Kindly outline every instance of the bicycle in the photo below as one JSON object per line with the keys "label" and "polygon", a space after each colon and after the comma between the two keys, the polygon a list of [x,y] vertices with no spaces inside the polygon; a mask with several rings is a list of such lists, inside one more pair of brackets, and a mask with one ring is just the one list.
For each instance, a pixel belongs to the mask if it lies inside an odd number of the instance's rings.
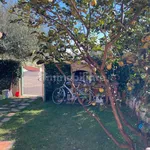
{"label": "bicycle", "polygon": [[[79,103],[78,101],[78,97],[79,97],[82,102],[83,105],[86,106],[90,106],[92,104],[92,100],[93,96],[91,90],[87,89],[89,88],[84,88],[84,86],[81,90],[81,85],[83,85],[83,84],[82,80],[81,82],[78,82],[78,84],[76,88],[77,92],[74,93],[70,90],[72,89],[69,89],[67,85],[68,83],[67,81],[66,83],[66,79],[62,86],[61,87],[54,90],[52,94],[52,99],[55,104],[60,104],[64,102],[70,102],[74,104],[75,103]],[[78,96],[77,95],[78,93]]]}

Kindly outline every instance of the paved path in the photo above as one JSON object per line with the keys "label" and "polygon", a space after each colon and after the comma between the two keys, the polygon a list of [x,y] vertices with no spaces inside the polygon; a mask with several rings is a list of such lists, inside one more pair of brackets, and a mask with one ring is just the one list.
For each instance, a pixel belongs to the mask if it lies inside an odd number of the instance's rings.
{"label": "paved path", "polygon": [[18,112],[24,109],[30,105],[30,104],[36,100],[36,98],[16,98],[18,99],[14,99],[10,100],[10,102],[11,103],[7,104],[0,105],[0,126],[4,123],[10,120],[12,116],[13,116],[17,113],[15,112]]}
{"label": "paved path", "polygon": [[[37,99],[38,98],[19,98],[15,99],[11,99],[10,102],[11,103],[5,104],[0,105],[0,127],[5,123],[6,123],[14,116],[15,116],[16,113],[24,109],[29,106],[31,106],[29,105]],[[14,141],[0,141],[0,150],[10,150],[12,148]]]}

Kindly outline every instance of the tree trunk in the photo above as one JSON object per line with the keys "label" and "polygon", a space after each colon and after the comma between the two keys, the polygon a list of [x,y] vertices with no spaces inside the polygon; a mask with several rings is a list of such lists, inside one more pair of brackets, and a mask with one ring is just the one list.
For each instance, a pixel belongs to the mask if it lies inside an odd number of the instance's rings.
{"label": "tree trunk", "polygon": [[134,133],[142,139],[140,140],[144,140],[144,146],[147,147],[148,145],[147,134],[143,135],[139,132],[126,121],[123,115],[123,114],[120,109],[118,105],[117,104],[117,109],[120,116],[120,117],[125,125]]}
{"label": "tree trunk", "polygon": [[111,105],[114,116],[119,130],[121,134],[130,146],[130,150],[134,150],[134,148],[133,143],[131,139],[125,132],[122,125],[118,114],[116,109],[114,96],[111,90],[111,86],[108,80],[107,79],[106,75],[105,75],[104,71],[99,70],[101,71],[101,75],[102,75],[107,89],[109,98],[110,100]]}
{"label": "tree trunk", "polygon": [[[107,78],[102,66],[100,69],[98,65],[88,54],[88,58],[90,62],[90,64],[91,62],[93,66],[96,67],[96,68],[98,71],[102,76],[103,77],[107,92],[107,94],[109,98],[113,113],[118,127],[120,133],[128,144],[129,144],[130,148],[130,150],[134,150],[134,148],[133,143],[131,139],[125,132],[122,125],[118,114],[117,111],[115,104],[115,100],[114,95],[113,95],[111,86],[108,79]],[[90,66],[89,62],[87,61],[89,65]],[[101,69],[102,67],[102,71]],[[94,71],[93,73],[95,73]]]}

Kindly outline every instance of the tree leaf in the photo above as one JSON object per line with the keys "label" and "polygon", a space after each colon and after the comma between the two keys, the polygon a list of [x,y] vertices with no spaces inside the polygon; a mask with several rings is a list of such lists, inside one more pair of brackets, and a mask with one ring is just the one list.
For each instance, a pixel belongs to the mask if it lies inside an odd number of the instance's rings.
{"label": "tree leaf", "polygon": [[37,56],[35,56],[32,60],[33,62],[38,59],[40,58]]}

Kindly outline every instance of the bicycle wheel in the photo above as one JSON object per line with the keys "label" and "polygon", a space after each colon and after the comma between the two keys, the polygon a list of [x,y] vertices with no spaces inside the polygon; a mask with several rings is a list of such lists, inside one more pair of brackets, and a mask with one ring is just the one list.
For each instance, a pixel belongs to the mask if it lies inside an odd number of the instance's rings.
{"label": "bicycle wheel", "polygon": [[93,93],[89,90],[84,89],[80,89],[79,92],[79,98],[84,106],[90,106],[94,100],[94,98]]}
{"label": "bicycle wheel", "polygon": [[55,104],[60,104],[64,101],[65,93],[64,89],[62,88],[57,88],[57,90],[56,88],[52,94],[52,99]]}

